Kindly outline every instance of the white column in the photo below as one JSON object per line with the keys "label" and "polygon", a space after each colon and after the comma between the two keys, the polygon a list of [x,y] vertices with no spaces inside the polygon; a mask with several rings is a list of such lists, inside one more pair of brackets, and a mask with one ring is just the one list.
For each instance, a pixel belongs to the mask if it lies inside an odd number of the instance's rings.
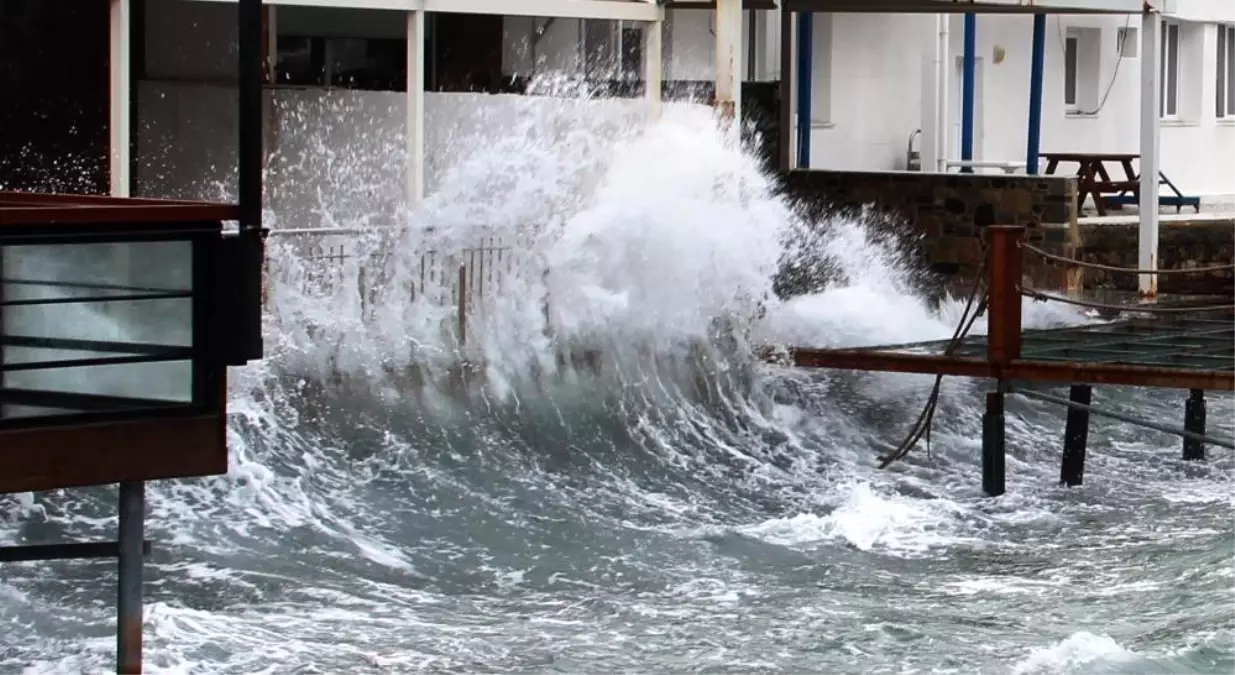
{"label": "white column", "polygon": [[653,121],[659,119],[662,111],[662,93],[663,59],[662,48],[665,26],[664,22],[660,20],[644,24],[644,63],[645,69],[644,80],[646,84],[645,96],[649,106],[649,119]]}
{"label": "white column", "polygon": [[[1138,254],[1138,267],[1142,269],[1158,269],[1159,213],[1160,121],[1161,71],[1160,52],[1162,25],[1160,14],[1146,11],[1142,17],[1140,158]],[[1153,297],[1157,295],[1157,275],[1139,274],[1139,290],[1142,296]]]}
{"label": "white column", "polygon": [[[716,41],[716,61],[715,104],[721,113],[722,119],[741,120],[740,97],[742,78],[742,31],[743,17],[742,0],[717,0],[715,29]],[[735,124],[732,129],[736,131],[740,128]]]}
{"label": "white column", "polygon": [[110,194],[117,197],[129,197],[131,189],[131,93],[132,89],[131,72],[131,13],[130,0],[111,0],[109,26],[109,144]]}
{"label": "white column", "polygon": [[417,206],[424,197],[425,131],[424,127],[425,53],[425,11],[412,11],[407,13],[407,87],[406,98],[407,104],[406,131],[407,153],[407,178],[406,196],[409,209]]}

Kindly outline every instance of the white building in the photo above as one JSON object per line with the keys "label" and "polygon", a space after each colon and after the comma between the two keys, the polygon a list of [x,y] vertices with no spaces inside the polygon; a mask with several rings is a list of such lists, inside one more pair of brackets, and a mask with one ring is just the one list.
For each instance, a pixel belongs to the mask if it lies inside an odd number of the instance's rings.
{"label": "white building", "polygon": [[[862,170],[905,170],[908,143],[915,130],[923,130],[914,147],[921,149],[924,168],[939,167],[938,159],[959,159],[960,101],[963,45],[962,14],[943,15],[948,49],[945,88],[947,138],[941,152],[936,149],[934,51],[941,28],[936,14],[914,14],[816,13],[814,20],[811,168]],[[1179,0],[1166,15],[1161,53],[1163,91],[1160,168],[1184,193],[1227,202],[1235,197],[1235,2],[1224,0]],[[1139,152],[1141,15],[1060,14],[1047,17],[1041,147],[1044,152]],[[1032,17],[1024,14],[981,14],[977,15],[974,160],[1024,163],[1028,130]],[[665,16],[664,79],[710,81],[715,75],[713,10],[669,9]],[[753,64],[745,63],[742,72],[747,80],[779,81],[780,12],[747,10],[743,35],[754,35]],[[551,26],[537,53],[542,68],[577,69],[578,24],[560,23]],[[529,72],[531,20],[508,20],[504,69],[509,74]]]}

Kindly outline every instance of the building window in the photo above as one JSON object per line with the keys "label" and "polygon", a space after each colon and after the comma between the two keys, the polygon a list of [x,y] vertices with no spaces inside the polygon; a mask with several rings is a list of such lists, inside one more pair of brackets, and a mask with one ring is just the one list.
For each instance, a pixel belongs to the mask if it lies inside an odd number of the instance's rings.
{"label": "building window", "polygon": [[1180,27],[1178,23],[1170,22],[1164,22],[1162,27],[1161,62],[1161,83],[1160,116],[1169,119],[1177,119],[1179,112],[1179,85]]}
{"label": "building window", "polygon": [[289,36],[278,36],[277,80],[280,84],[300,86],[334,87],[365,90],[406,91],[406,40],[385,39]]}
{"label": "building window", "polygon": [[1217,48],[1216,115],[1219,119],[1235,119],[1235,25],[1226,25],[1218,24]]}
{"label": "building window", "polygon": [[1064,100],[1066,113],[1070,115],[1090,115],[1097,114],[1100,104],[1099,100],[1101,59],[1101,30],[1092,28],[1068,28],[1064,37]]}
{"label": "building window", "polygon": [[1065,45],[1064,98],[1066,110],[1071,113],[1078,112],[1077,95],[1077,86],[1079,59],[1079,37],[1075,35],[1068,35],[1065,39]]}

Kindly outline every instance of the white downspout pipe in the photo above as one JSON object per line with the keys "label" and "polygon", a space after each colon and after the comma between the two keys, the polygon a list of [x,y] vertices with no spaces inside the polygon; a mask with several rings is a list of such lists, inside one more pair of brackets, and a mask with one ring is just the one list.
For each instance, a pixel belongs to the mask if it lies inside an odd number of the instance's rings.
{"label": "white downspout pipe", "polygon": [[948,155],[950,151],[949,137],[950,123],[950,74],[951,70],[950,41],[950,15],[945,13],[936,14],[937,34],[937,51],[939,55],[936,98],[937,104],[936,124],[937,172],[946,172]]}

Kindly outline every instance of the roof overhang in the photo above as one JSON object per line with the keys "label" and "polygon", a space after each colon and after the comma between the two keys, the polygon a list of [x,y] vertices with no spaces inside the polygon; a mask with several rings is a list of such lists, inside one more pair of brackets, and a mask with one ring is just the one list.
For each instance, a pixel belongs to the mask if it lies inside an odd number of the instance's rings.
{"label": "roof overhang", "polygon": [[[404,11],[423,11],[439,13],[472,14],[620,20],[625,21],[660,21],[663,17],[663,8],[655,2],[647,0],[263,0],[263,4],[277,6],[300,6],[322,8]],[[204,2],[225,2],[234,4],[237,0],[193,0]]]}
{"label": "roof overhang", "polygon": [[1170,12],[1174,10],[1175,0],[781,0],[787,10],[799,12],[924,13],[983,13],[1026,14],[1042,13],[1053,14],[1139,14],[1145,12]]}
{"label": "roof overhang", "polygon": [[[682,10],[698,9],[713,10],[718,6],[716,0],[664,0],[662,5],[665,9]],[[779,8],[778,0],[743,0],[742,5],[744,10],[775,10]]]}

